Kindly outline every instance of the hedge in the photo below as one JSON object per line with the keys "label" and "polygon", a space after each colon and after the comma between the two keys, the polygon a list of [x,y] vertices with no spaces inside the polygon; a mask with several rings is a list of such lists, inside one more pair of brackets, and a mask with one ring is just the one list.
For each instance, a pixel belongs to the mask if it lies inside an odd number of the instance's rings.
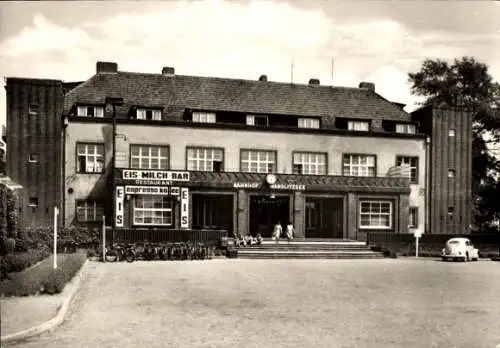
{"label": "hedge", "polygon": [[[58,251],[63,252],[65,248],[75,249],[78,247],[86,248],[87,247],[94,247],[100,243],[100,238],[101,232],[100,228],[76,227],[58,228]],[[27,228],[22,234],[22,238],[29,247],[32,248],[48,247],[53,250],[53,241],[54,235],[52,227],[40,227],[38,228]]]}
{"label": "hedge", "polygon": [[0,238],[17,238],[19,230],[20,222],[20,217],[18,209],[18,204],[19,200],[15,192],[7,187],[6,185],[0,183]]}
{"label": "hedge", "polygon": [[47,258],[37,266],[18,273],[11,274],[10,279],[6,279],[0,282],[0,295],[5,296],[26,296],[40,294],[54,294],[62,292],[66,283],[70,281],[82,267],[87,258],[85,253],[76,253],[72,254],[66,254],[58,255],[58,269],[53,270],[53,257]]}
{"label": "hedge", "polygon": [[47,248],[40,249],[33,249],[26,252],[14,253],[8,254],[0,259],[0,280],[5,279],[9,273],[20,272],[29,267],[41,261],[47,257],[51,254],[50,250]]}

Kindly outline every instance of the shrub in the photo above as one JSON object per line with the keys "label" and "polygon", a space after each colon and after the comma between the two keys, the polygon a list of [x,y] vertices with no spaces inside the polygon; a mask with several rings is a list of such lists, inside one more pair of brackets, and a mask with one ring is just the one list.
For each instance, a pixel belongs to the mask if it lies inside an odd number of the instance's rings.
{"label": "shrub", "polygon": [[1,267],[2,280],[6,277],[8,273],[16,272],[20,272],[25,269],[33,265],[42,260],[50,255],[50,251],[46,249],[40,249],[38,250],[30,250],[26,252],[18,253],[12,253],[7,255],[2,258]]}
{"label": "shrub", "polygon": [[13,238],[6,238],[5,241],[5,250],[7,254],[14,252],[16,247],[16,240]]}
{"label": "shrub", "polygon": [[387,249],[383,251],[384,257],[393,258],[397,258],[398,256],[396,252],[392,250]]}
{"label": "shrub", "polygon": [[38,293],[44,293],[51,294],[60,293],[64,288],[65,284],[73,278],[82,266],[86,259],[86,255],[81,253],[58,255],[58,267],[55,271],[53,268],[53,257],[47,258],[37,267],[28,269],[21,272],[12,274],[10,279],[3,280],[0,284],[0,293],[5,296],[25,296],[34,295]]}

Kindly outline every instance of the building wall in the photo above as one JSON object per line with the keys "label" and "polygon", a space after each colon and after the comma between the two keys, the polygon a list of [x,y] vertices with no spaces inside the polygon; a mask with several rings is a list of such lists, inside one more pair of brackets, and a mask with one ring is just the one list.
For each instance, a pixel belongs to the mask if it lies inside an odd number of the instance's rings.
{"label": "building wall", "polygon": [[[61,149],[60,142],[61,120],[60,116],[63,108],[63,91],[61,81],[48,80],[8,78],[6,87],[7,101],[7,132],[6,137],[8,146],[6,166],[7,175],[14,181],[24,187],[20,194],[21,198],[21,217],[23,225],[50,225],[53,221],[53,207],[59,204],[61,195],[60,188],[61,170]],[[28,207],[29,197],[35,197],[39,200],[36,208]],[[39,155],[38,162],[28,162],[30,153]],[[30,114],[29,109],[31,103],[39,106],[37,112]]]}
{"label": "building wall", "polygon": [[[217,147],[224,148],[224,171],[240,172],[240,148],[277,150],[278,173],[292,174],[292,152],[297,151],[328,152],[328,175],[342,175],[342,153],[376,154],[377,176],[385,176],[390,168],[395,165],[397,155],[419,156],[419,175],[418,184],[411,185],[410,206],[417,206],[419,210],[419,229],[423,231],[424,225],[424,215],[425,146],[424,139],[360,137],[354,137],[335,135],[325,135],[299,134],[284,132],[242,131],[193,128],[177,126],[168,126],[130,125],[118,124],[117,129],[117,167],[125,168],[129,166],[129,144],[154,144],[170,146],[170,170],[186,170],[186,146]],[[66,200],[65,204],[67,225],[75,218],[75,199],[82,199],[90,195],[97,196],[105,194],[107,182],[104,175],[96,174],[75,174],[76,156],[76,142],[100,142],[105,144],[105,157],[106,167],[109,168],[112,154],[112,128],[110,124],[85,123],[71,122],[66,129],[65,141],[66,181]],[[244,224],[245,218],[238,216],[238,221]],[[67,193],[69,186],[74,190],[72,194]],[[240,194],[238,202],[242,199]]]}
{"label": "building wall", "polygon": [[[430,200],[431,210],[431,233],[461,234],[470,232],[472,203],[471,198],[472,172],[472,117],[469,111],[456,109],[441,109],[435,108],[432,112],[431,161]],[[450,169],[455,171],[455,175],[452,179],[447,175]],[[450,206],[455,208],[452,217],[447,213]],[[455,129],[455,137],[449,136],[449,129]]]}

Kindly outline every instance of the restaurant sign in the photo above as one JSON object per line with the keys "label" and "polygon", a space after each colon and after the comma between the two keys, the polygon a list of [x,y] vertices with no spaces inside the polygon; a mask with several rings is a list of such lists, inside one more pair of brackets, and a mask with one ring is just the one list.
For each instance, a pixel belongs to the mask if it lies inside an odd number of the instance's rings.
{"label": "restaurant sign", "polygon": [[180,196],[180,187],[162,186],[125,186],[125,194],[132,195],[167,195]]}
{"label": "restaurant sign", "polygon": [[185,182],[190,180],[190,173],[188,172],[164,171],[156,170],[123,170],[122,175],[123,180],[133,180],[136,184],[141,185],[168,185],[173,181],[181,181]]}
{"label": "restaurant sign", "polygon": [[[273,184],[269,185],[270,189],[275,190],[285,190],[298,191],[302,191],[306,189],[306,185],[298,184]],[[251,189],[257,189],[261,187],[261,183],[255,182],[237,182],[233,183],[233,188],[242,189],[242,188]]]}

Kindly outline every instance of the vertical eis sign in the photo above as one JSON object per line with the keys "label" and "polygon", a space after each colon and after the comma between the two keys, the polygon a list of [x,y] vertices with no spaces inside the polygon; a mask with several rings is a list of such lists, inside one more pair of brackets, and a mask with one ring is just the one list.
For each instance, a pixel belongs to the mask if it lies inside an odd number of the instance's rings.
{"label": "vertical eis sign", "polygon": [[187,188],[182,188],[181,191],[181,228],[189,228],[189,189]]}
{"label": "vertical eis sign", "polygon": [[116,208],[115,215],[115,226],[118,227],[123,227],[124,225],[124,187],[122,186],[117,186],[116,189],[116,197],[115,204],[116,202],[115,210]]}

